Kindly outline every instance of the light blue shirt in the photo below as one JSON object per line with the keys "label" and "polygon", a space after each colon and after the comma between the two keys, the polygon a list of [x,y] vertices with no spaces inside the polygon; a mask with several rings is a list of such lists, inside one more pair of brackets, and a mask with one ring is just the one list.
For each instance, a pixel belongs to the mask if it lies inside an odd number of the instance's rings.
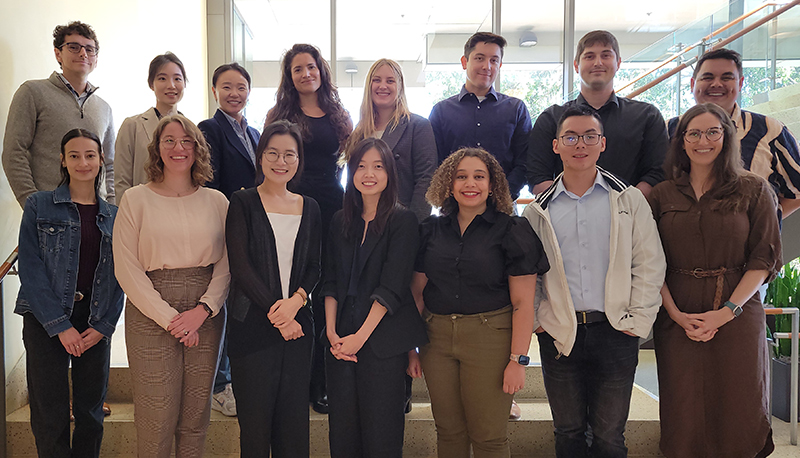
{"label": "light blue shirt", "polygon": [[220,110],[229,122],[239,138],[246,150],[254,166],[256,162],[255,153],[253,146],[248,138],[246,131],[248,126],[246,118],[242,117],[242,123],[241,125],[232,117],[226,113],[224,111]]}
{"label": "light blue shirt", "polygon": [[77,92],[65,77],[59,72],[58,75],[61,80],[71,92],[76,99],[80,106],[82,107],[84,103],[94,89],[88,82],[84,91],[82,94],[78,94]]}
{"label": "light blue shirt", "polygon": [[605,283],[609,262],[610,228],[610,216],[609,185],[598,171],[593,186],[589,188],[583,196],[579,196],[565,189],[562,179],[558,183],[548,207],[552,225],[557,236],[567,280],[575,311],[604,311]]}

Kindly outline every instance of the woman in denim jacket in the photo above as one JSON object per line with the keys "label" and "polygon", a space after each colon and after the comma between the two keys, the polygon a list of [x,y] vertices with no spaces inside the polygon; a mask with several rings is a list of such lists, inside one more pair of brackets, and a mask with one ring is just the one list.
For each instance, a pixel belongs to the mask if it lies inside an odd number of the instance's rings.
{"label": "woman in denim jacket", "polygon": [[[123,293],[114,275],[112,251],[112,229],[117,208],[103,200],[97,192],[103,166],[101,143],[95,134],[82,129],[72,129],[61,141],[61,163],[62,183],[56,190],[36,192],[27,199],[20,229],[19,248],[19,275],[21,283],[15,313],[24,316],[23,339],[26,350],[27,374],[32,428],[39,457],[99,457],[103,428],[103,405],[106,395],[109,372],[110,340],[123,307]],[[70,448],[70,417],[68,372],[71,361],[72,369],[73,403],[75,427]]]}

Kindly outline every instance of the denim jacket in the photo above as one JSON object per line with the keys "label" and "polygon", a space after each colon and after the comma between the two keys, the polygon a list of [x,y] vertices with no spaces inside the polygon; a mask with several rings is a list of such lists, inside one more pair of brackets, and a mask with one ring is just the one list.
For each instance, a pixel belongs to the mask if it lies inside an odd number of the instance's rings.
{"label": "denim jacket", "polygon": [[[16,314],[32,313],[51,337],[73,326],[69,320],[72,313],[78,273],[81,235],[79,212],[76,205],[72,202],[68,185],[62,185],[55,190],[38,192],[28,197],[22,219],[19,240],[19,276],[21,284],[15,310]],[[112,230],[117,208],[98,196],[99,208],[96,222],[102,234],[98,264],[95,271],[90,306],[89,325],[109,339],[112,335],[123,308],[123,292],[114,275],[112,248]]]}

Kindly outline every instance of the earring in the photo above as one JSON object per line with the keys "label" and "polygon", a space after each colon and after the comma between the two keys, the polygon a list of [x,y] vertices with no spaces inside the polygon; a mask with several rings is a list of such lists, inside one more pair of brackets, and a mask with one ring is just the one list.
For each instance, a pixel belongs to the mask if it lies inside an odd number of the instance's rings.
{"label": "earring", "polygon": [[493,194],[493,193],[491,190],[488,195],[491,197]]}

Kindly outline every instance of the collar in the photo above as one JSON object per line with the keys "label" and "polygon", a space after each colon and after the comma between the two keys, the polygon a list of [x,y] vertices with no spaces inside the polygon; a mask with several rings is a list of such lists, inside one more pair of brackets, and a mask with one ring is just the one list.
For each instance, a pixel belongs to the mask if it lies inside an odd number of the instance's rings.
{"label": "collar", "polygon": [[[490,224],[493,224],[497,221],[499,213],[496,209],[491,201],[487,200],[486,210],[482,213],[476,216],[475,218],[480,218]],[[448,215],[442,216],[451,224],[457,224],[457,216],[458,212],[456,211]]]}
{"label": "collar", "polygon": [[731,114],[731,119],[734,124],[734,126],[737,130],[741,127],[739,125],[741,118],[742,120],[742,112],[740,106],[736,103],[735,103],[733,111]]}
{"label": "collar", "polygon": [[248,126],[246,119],[243,115],[241,124],[234,118],[222,110],[218,109],[225,117],[231,124],[235,124],[239,126],[243,131],[246,131]]}
{"label": "collar", "polygon": [[[612,91],[611,95],[603,105],[601,109],[607,105],[612,103],[619,107],[619,99],[614,91]],[[580,93],[576,99],[577,103],[581,105],[584,105],[590,107],[592,106],[587,102],[582,93]]]}
{"label": "collar", "polygon": [[[467,90],[465,85],[462,85],[462,89],[458,95],[458,100],[461,101],[469,94],[472,94],[476,99],[477,101],[477,96],[476,96],[472,93],[468,91]],[[485,96],[488,98],[490,94],[494,99],[495,101],[498,100],[498,95],[493,86],[492,86]]]}
{"label": "collar", "polygon": [[[598,171],[598,175],[602,175],[606,185],[605,189],[609,191],[613,190],[620,193],[631,186],[623,180],[599,166],[596,167]],[[561,172],[555,179],[553,184],[546,190],[536,195],[535,201],[540,205],[542,209],[545,209],[554,196],[557,187],[561,182],[563,178],[563,172]]]}
{"label": "collar", "polygon": [[[595,187],[599,186],[604,189],[608,192],[610,192],[610,187],[608,183],[603,176],[599,169],[598,169],[592,186],[587,191],[584,196],[590,193]],[[552,194],[551,201],[557,199],[561,193],[576,195],[574,193],[570,193],[564,186],[563,179],[559,179],[556,184],[555,188]]]}
{"label": "collar", "polygon": [[78,94],[76,90],[72,87],[68,80],[63,76],[63,73],[54,72],[71,93],[78,97],[84,96],[85,95],[89,95],[94,92],[97,88],[87,81],[86,89],[83,94]]}
{"label": "collar", "polygon": [[[69,185],[65,183],[61,185],[53,191],[53,201],[55,204],[66,203],[72,203],[71,194],[70,195]],[[110,205],[96,193],[96,199],[99,205],[98,214],[108,217],[111,217],[111,210]]]}

